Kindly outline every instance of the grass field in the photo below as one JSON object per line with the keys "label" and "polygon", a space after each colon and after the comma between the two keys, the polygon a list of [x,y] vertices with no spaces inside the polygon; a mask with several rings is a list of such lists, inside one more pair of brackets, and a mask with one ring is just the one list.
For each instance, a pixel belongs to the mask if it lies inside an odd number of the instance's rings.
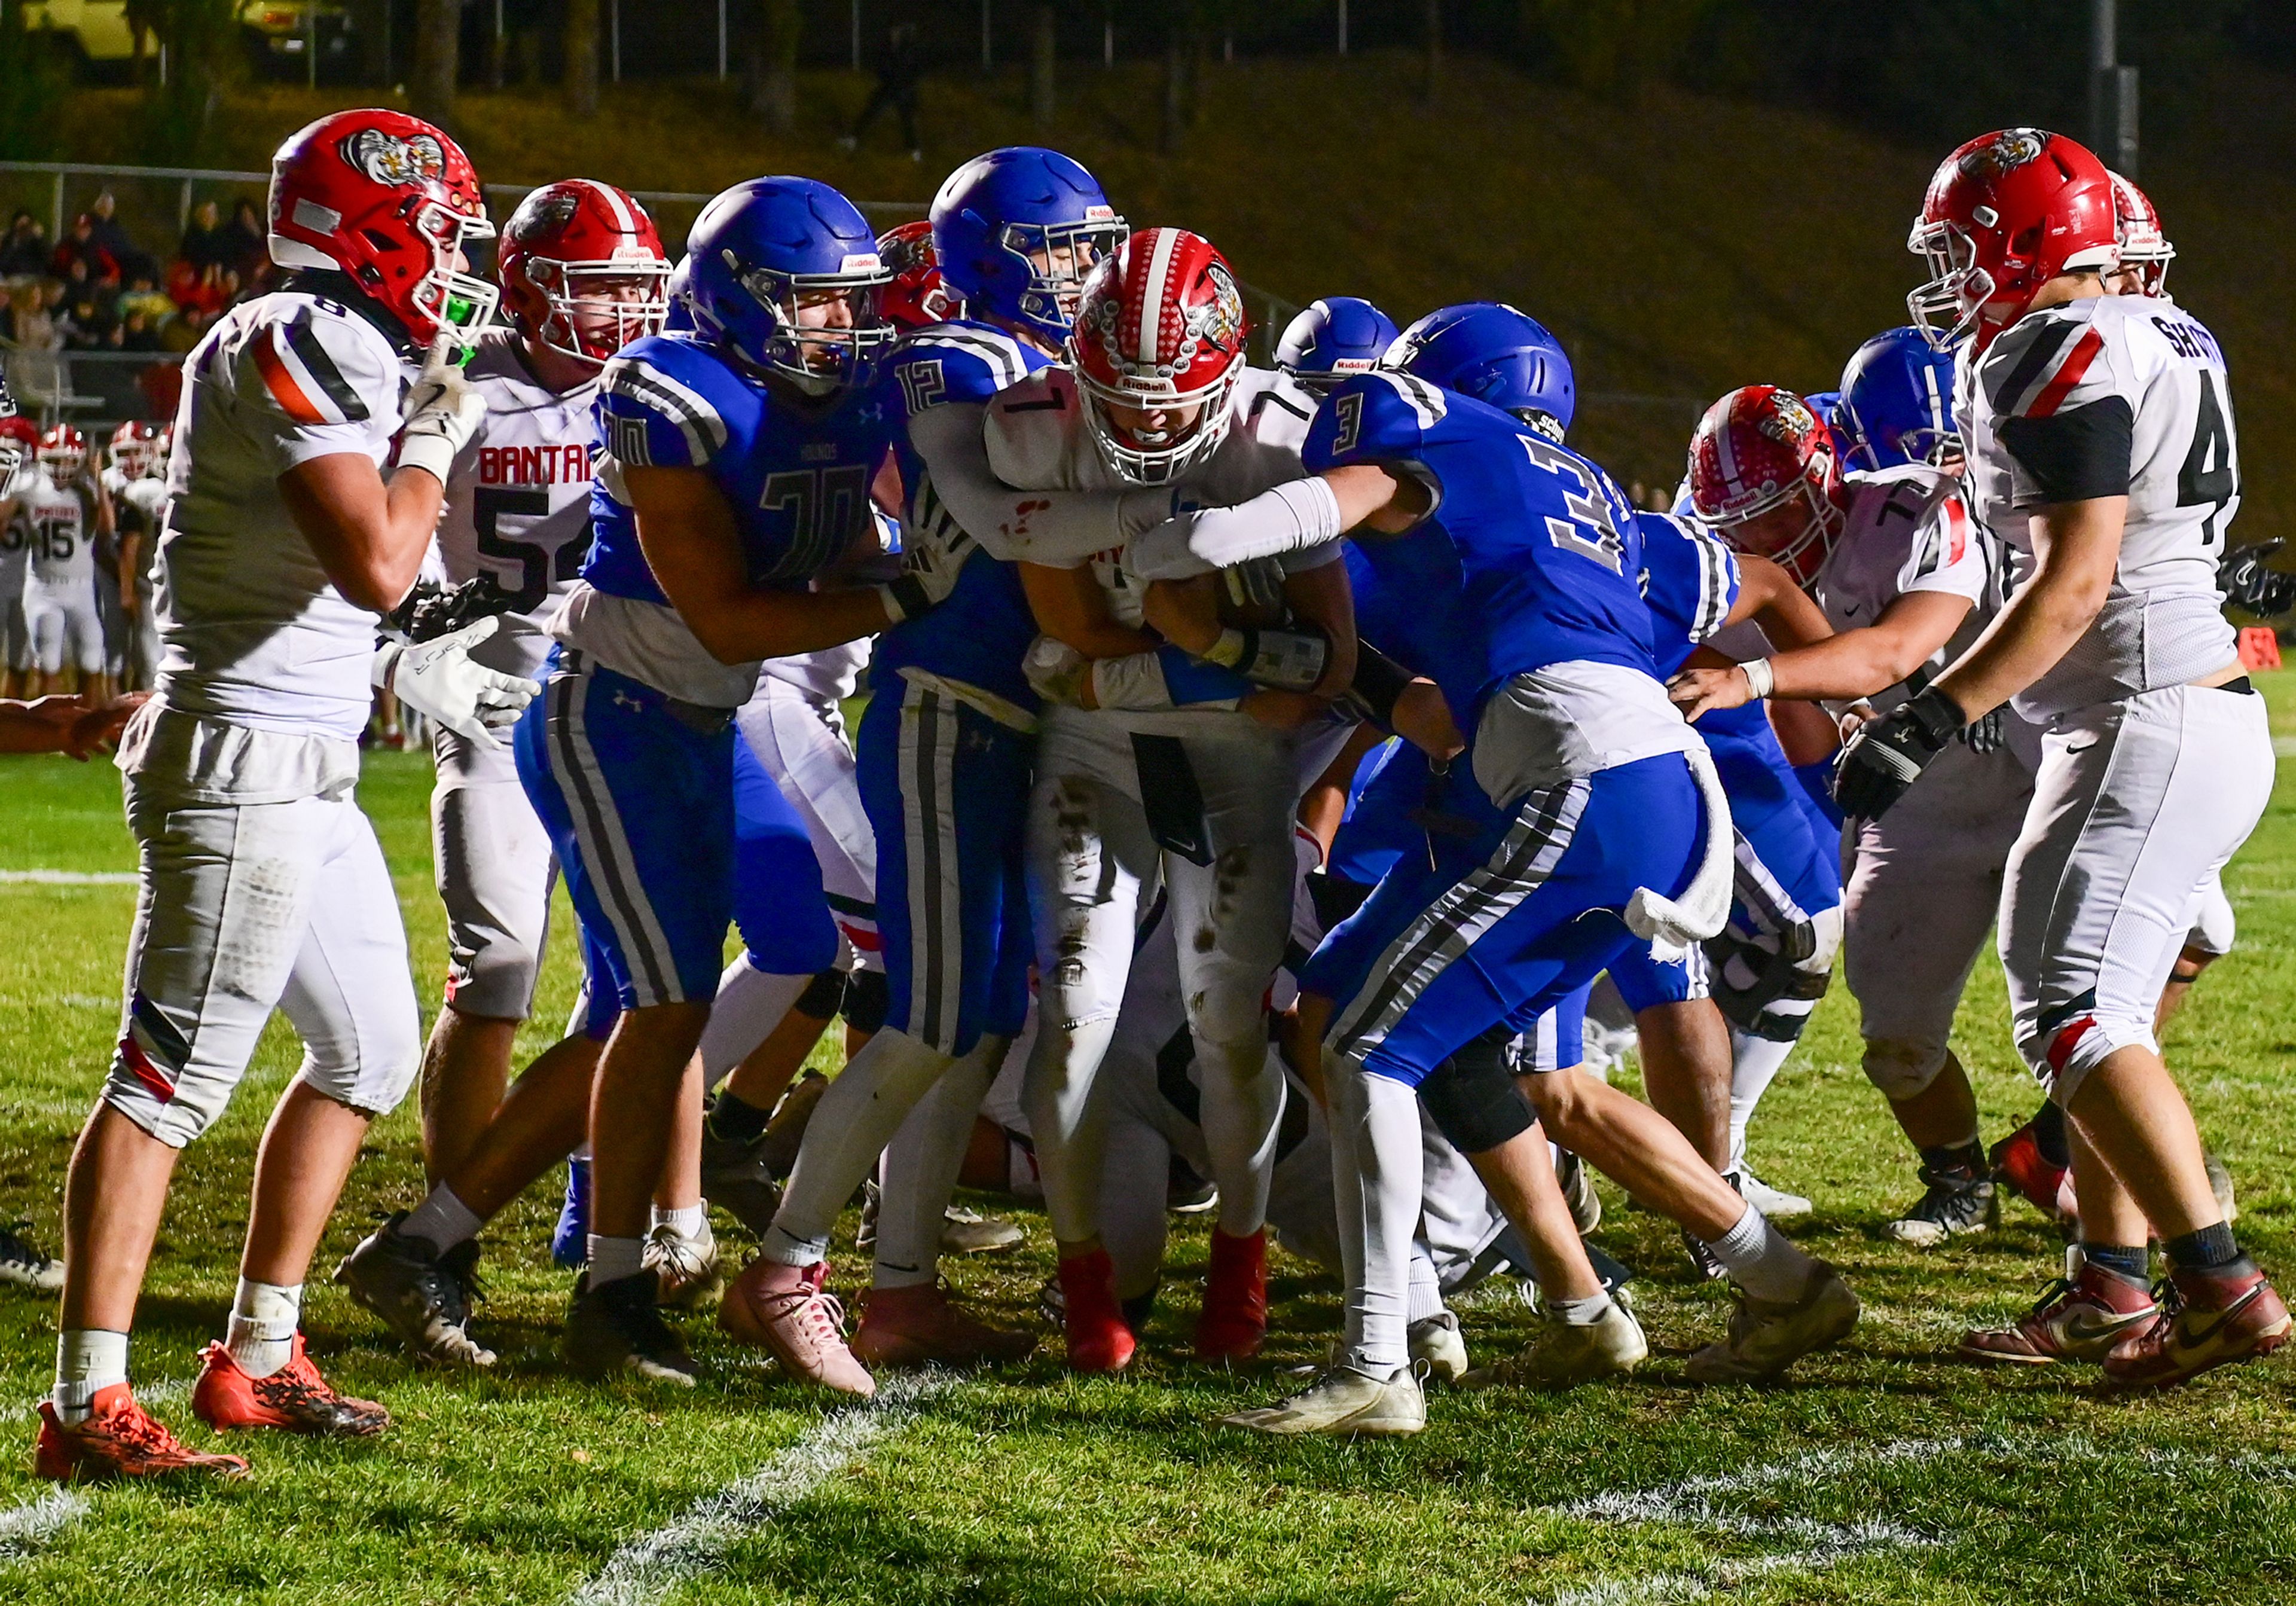
{"label": "grass field", "polygon": [[[1851,1342],[1764,1389],[1686,1388],[1681,1362],[1723,1319],[1721,1291],[1693,1282],[1667,1230],[1609,1192],[1600,1242],[1631,1264],[1655,1355],[1633,1382],[1559,1397],[1436,1395],[1423,1437],[1391,1443],[1275,1442],[1212,1429],[1210,1416],[1280,1392],[1283,1368],[1318,1355],[1337,1317],[1335,1288],[1279,1258],[1269,1358],[1234,1376],[1180,1360],[1206,1247],[1201,1223],[1176,1232],[1174,1278],[1141,1363],[1121,1381],[1073,1381],[1051,1356],[995,1377],[927,1380],[871,1408],[832,1411],[698,1319],[687,1324],[708,1375],[694,1391],[574,1386],[554,1359],[567,1282],[545,1253],[554,1197],[526,1200],[489,1232],[484,1331],[504,1361],[487,1378],[414,1371],[324,1276],[383,1206],[411,1203],[420,1185],[413,1108],[379,1125],[325,1249],[305,1308],[314,1349],[340,1384],[387,1401],[399,1426],[382,1440],[353,1445],[259,1439],[248,1481],[58,1495],[29,1476],[33,1404],[48,1385],[55,1313],[47,1300],[0,1293],[0,1600],[53,1602],[2264,1602],[2296,1595],[2296,1365],[2253,1365],[2163,1399],[2103,1398],[2083,1372],[1983,1373],[1939,1358],[1968,1323],[2011,1315],[2054,1269],[2054,1233],[2019,1205],[1997,1234],[1928,1255],[1884,1243],[1878,1225],[1910,1196],[1910,1165],[1855,1063],[1853,1004],[1837,987],[1756,1126],[1759,1168],[1820,1200],[1800,1241],[1844,1267],[1867,1304]],[[2243,937],[2170,1032],[2169,1052],[2240,1187],[2245,1241],[2285,1278],[2296,1274],[2290,1182],[2296,1040],[2296,787],[2291,787],[2227,877]],[[108,1059],[132,886],[0,882],[6,1077],[0,1084],[0,1202],[55,1243],[62,1165]],[[276,1025],[232,1114],[185,1157],[142,1308],[134,1364],[142,1396],[200,1444],[186,1387],[228,1304],[255,1138],[296,1053]],[[110,769],[29,758],[0,766],[0,870],[125,873],[134,865]],[[426,1001],[443,966],[443,921],[429,883],[423,759],[375,756],[362,791],[397,873]],[[1990,1139],[2035,1102],[2006,1046],[2002,986],[1988,963],[1963,1012],[1960,1052],[1978,1079]],[[1029,1245],[1004,1259],[950,1268],[967,1294],[1023,1323],[1051,1260],[1042,1217],[1026,1213]],[[1464,1312],[1477,1354],[1505,1353],[1529,1337],[1530,1313],[1492,1292]],[[539,1020],[561,1020],[575,979],[562,943],[553,957]],[[2267,678],[2279,728],[2296,735],[2296,673]]]}

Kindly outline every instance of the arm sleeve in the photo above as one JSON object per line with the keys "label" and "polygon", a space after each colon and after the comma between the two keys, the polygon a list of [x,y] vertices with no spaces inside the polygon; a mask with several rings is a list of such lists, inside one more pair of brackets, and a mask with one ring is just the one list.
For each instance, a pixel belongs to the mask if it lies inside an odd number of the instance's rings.
{"label": "arm sleeve", "polygon": [[[1181,578],[1262,558],[1288,558],[1335,542],[1341,535],[1339,505],[1327,482],[1317,475],[1281,484],[1234,506],[1184,512],[1136,538],[1128,551],[1127,567],[1145,579]],[[1287,573],[1316,565],[1284,563]],[[1337,559],[1335,550],[1320,553],[1323,562]]]}
{"label": "arm sleeve", "polygon": [[242,420],[275,477],[317,457],[353,453],[374,460],[381,439],[378,418],[394,425],[401,380],[395,356],[385,349],[380,337],[343,321],[316,317],[308,307],[258,328],[241,348],[235,392],[244,404]]}
{"label": "arm sleeve", "polygon": [[1983,358],[1977,376],[1997,416],[1996,435],[2012,460],[2012,503],[2021,509],[2127,495],[2130,482],[2135,409],[2130,354],[2122,335],[2108,339],[2109,322],[2062,310],[2023,319],[1997,339]]}
{"label": "arm sleeve", "polygon": [[1170,515],[1172,496],[1167,488],[1094,492],[1017,491],[999,479],[991,466],[985,439],[986,406],[975,403],[950,403],[922,411],[910,422],[911,443],[923,459],[935,493],[960,526],[996,559],[1071,568],[1122,544]]}
{"label": "arm sleeve", "polygon": [[2126,399],[2115,394],[2081,407],[2056,412],[2046,417],[2005,417],[1997,427],[1997,436],[2013,460],[2013,505],[2023,509],[2128,495],[2131,482],[2134,414]]}

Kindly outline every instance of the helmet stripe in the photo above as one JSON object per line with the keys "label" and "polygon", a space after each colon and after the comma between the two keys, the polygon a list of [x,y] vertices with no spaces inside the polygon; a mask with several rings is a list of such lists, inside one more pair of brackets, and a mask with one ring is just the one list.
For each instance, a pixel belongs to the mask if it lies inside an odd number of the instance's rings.
{"label": "helmet stripe", "polygon": [[1136,355],[1138,361],[1152,365],[1158,361],[1162,307],[1172,258],[1181,234],[1178,230],[1168,227],[1157,229],[1143,292],[1138,300],[1140,328]]}
{"label": "helmet stripe", "polygon": [[618,233],[629,234],[636,232],[636,223],[619,192],[612,186],[593,180],[578,181],[587,184],[599,194],[614,217]]}
{"label": "helmet stripe", "polygon": [[1717,452],[1718,467],[1726,482],[1726,500],[1734,496],[1743,488],[1732,447],[1733,431],[1738,403],[1734,397],[1727,413],[1712,434]]}

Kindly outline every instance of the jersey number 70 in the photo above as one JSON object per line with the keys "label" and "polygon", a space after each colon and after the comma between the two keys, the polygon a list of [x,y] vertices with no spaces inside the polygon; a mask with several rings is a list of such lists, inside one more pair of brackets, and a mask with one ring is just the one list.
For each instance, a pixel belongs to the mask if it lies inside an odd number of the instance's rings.
{"label": "jersey number 70", "polygon": [[1579,461],[1541,438],[1526,435],[1518,438],[1532,464],[1553,474],[1562,481],[1562,495],[1571,520],[1548,516],[1544,520],[1552,544],[1594,561],[1617,576],[1624,573],[1625,543],[1617,528],[1609,504]]}

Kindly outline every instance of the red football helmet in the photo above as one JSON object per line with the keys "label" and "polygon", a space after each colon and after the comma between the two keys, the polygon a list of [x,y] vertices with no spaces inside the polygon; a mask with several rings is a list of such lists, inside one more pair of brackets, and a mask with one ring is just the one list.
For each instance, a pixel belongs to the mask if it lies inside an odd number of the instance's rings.
{"label": "red football helmet", "polygon": [[926,218],[902,224],[877,237],[877,249],[882,265],[892,271],[894,278],[882,291],[881,310],[903,332],[961,315],[964,303],[945,283],[939,270],[931,223]]}
{"label": "red football helmet", "polygon": [[1937,169],[1908,240],[1908,250],[1927,258],[1933,276],[1906,298],[1913,322],[1939,350],[1973,334],[1980,351],[2005,327],[2023,314],[2043,286],[2060,274],[2080,270],[2110,271],[2117,258],[2114,191],[2110,173],[2091,152],[2063,135],[2028,127],[1993,133],[1962,145]]}
{"label": "red football helmet", "polygon": [[493,237],[477,175],[461,148],[433,126],[395,110],[370,109],[340,112],[320,119],[290,137],[275,154],[269,195],[269,252],[279,266],[336,269],[401,321],[415,346],[427,347],[442,332],[467,349],[493,316],[499,292],[460,262],[464,242]]}
{"label": "red football helmet", "polygon": [[[1106,462],[1123,478],[1136,484],[1168,484],[1218,446],[1229,426],[1230,400],[1244,367],[1249,322],[1235,279],[1221,254],[1203,237],[1174,227],[1137,230],[1093,269],[1082,290],[1078,310],[1067,341],[1067,355],[1076,374],[1086,419]],[[1153,416],[1192,408],[1189,418],[1152,430]],[[1126,427],[1111,417],[1111,407],[1148,415]]]}
{"label": "red football helmet", "polygon": [[0,496],[10,494],[17,476],[36,455],[39,444],[39,431],[30,419],[11,411],[0,416]]}
{"label": "red football helmet", "polygon": [[1697,428],[1690,451],[1689,481],[1693,512],[1699,520],[1715,527],[1732,546],[1778,563],[1799,586],[1812,583],[1842,530],[1843,516],[1837,501],[1841,479],[1832,430],[1793,390],[1755,384],[1735,389],[1712,404]]}
{"label": "red football helmet", "polygon": [[2132,181],[2114,171],[2109,174],[2114,189],[2120,265],[2133,274],[2138,292],[2148,297],[2165,298],[2165,276],[2168,265],[2177,252],[2165,235],[2158,214],[2146,194]]}
{"label": "red football helmet", "polygon": [[39,437],[37,455],[38,460],[53,484],[61,487],[76,481],[85,470],[87,457],[87,446],[85,435],[70,423],[58,422]]}
{"label": "red football helmet", "polygon": [[111,438],[110,458],[111,464],[130,480],[147,477],[156,471],[160,437],[160,429],[148,422],[131,420],[119,425]]}
{"label": "red football helmet", "polygon": [[519,329],[559,353],[600,365],[630,342],[660,331],[668,309],[667,284],[671,267],[652,221],[636,200],[612,185],[591,180],[568,180],[548,184],[528,194],[504,226],[496,273]]}

